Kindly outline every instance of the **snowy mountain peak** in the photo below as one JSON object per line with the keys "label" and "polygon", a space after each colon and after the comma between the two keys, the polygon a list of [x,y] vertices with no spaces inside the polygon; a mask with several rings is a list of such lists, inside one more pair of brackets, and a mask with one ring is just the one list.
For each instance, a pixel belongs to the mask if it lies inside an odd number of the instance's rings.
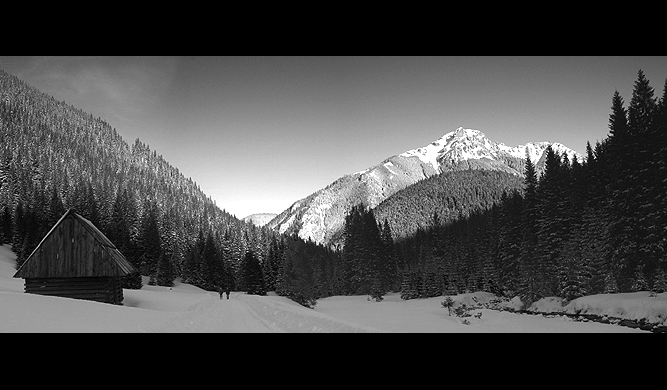
{"label": "snowy mountain peak", "polygon": [[346,214],[352,206],[361,203],[368,207],[375,207],[398,191],[433,175],[449,171],[468,169],[479,169],[498,170],[521,176],[524,170],[524,160],[527,152],[539,172],[544,163],[544,152],[550,144],[559,155],[566,151],[571,162],[573,156],[578,154],[561,144],[546,142],[534,142],[514,147],[490,141],[482,131],[460,127],[425,146],[411,150],[390,157],[378,164],[338,179],[326,187],[295,203],[268,223],[267,227],[283,233],[297,232],[301,238],[323,244],[340,242],[343,227]]}
{"label": "snowy mountain peak", "polygon": [[427,146],[410,150],[399,155],[403,157],[417,157],[425,163],[432,165],[436,172],[441,173],[441,163],[448,162],[454,163],[469,159],[477,159],[485,157],[495,159],[494,148],[494,143],[489,140],[484,133],[478,130],[459,127],[454,131],[450,132]]}
{"label": "snowy mountain peak", "polygon": [[455,130],[446,134],[442,137],[428,145],[420,148],[410,150],[399,155],[403,157],[417,157],[423,162],[432,166],[438,173],[442,172],[442,164],[455,164],[467,160],[485,158],[491,160],[499,160],[505,157],[509,156],[521,159],[525,159],[527,153],[533,163],[537,164],[547,147],[551,145],[555,152],[559,154],[566,153],[571,161],[574,155],[581,159],[581,155],[559,143],[541,142],[534,142],[514,147],[509,147],[502,143],[497,143],[488,139],[484,133],[478,130],[460,127]]}

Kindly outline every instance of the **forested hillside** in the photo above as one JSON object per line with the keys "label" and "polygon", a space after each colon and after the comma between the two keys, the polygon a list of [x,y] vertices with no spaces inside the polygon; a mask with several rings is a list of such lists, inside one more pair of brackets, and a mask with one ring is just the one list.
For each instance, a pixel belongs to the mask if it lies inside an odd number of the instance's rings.
{"label": "forested hillside", "polygon": [[519,294],[525,304],[543,297],[557,296],[569,299],[591,294],[650,290],[656,292],[667,291],[667,82],[661,99],[657,98],[640,70],[629,106],[625,109],[623,100],[618,91],[613,95],[608,137],[593,147],[588,143],[586,161],[570,160],[549,150],[546,156],[544,172],[539,176],[530,160],[526,159],[524,189],[504,196],[499,204],[486,211],[475,212],[468,217],[449,224],[433,223],[431,228],[418,230],[417,235],[396,243],[398,262],[404,264],[402,291],[404,298],[426,297],[469,291],[484,290],[511,297]]}
{"label": "forested hillside", "polygon": [[[137,138],[131,146],[106,122],[40,92],[15,77],[0,70],[0,222],[0,242],[11,243],[20,265],[66,209],[72,208],[99,227],[143,274],[168,285],[178,275],[203,280],[208,278],[200,264],[186,264],[184,260],[199,238],[209,235],[216,237],[216,247],[236,268],[247,250],[251,249],[263,258],[271,233],[240,221],[214,204],[191,179],[186,177]],[[211,288],[213,282],[203,284]]]}
{"label": "forested hillside", "polygon": [[[579,160],[555,152],[551,145],[537,165],[525,158],[523,179],[504,171],[489,171],[480,166],[434,176],[395,194],[371,211],[352,185],[335,212],[345,214],[339,251],[300,238],[297,233],[281,234],[240,221],[215,205],[194,183],[138,139],[130,146],[109,124],[40,92],[0,70],[0,243],[10,243],[20,265],[67,208],[72,208],[99,227],[152,284],[171,285],[175,277],[209,290],[227,288],[261,294],[273,290],[306,306],[312,306],[318,298],[331,295],[368,294],[380,301],[387,291],[400,291],[405,299],[480,290],[511,297],[519,295],[526,304],[545,296],[560,296],[567,299],[596,293],[646,290],[665,291],[667,287],[667,84],[659,99],[640,70],[628,109],[619,93],[613,94],[608,137],[594,146],[588,145],[586,158]],[[141,287],[135,274],[126,286]],[[378,165],[390,175],[396,165]]]}
{"label": "forested hillside", "polygon": [[400,191],[388,198],[376,207],[373,212],[377,221],[387,220],[395,239],[403,238],[414,235],[418,229],[425,229],[432,226],[434,214],[438,215],[439,223],[444,224],[467,217],[475,212],[488,209],[501,200],[503,194],[523,188],[523,179],[517,175],[497,170],[471,169],[459,171],[448,171],[430,177]]}

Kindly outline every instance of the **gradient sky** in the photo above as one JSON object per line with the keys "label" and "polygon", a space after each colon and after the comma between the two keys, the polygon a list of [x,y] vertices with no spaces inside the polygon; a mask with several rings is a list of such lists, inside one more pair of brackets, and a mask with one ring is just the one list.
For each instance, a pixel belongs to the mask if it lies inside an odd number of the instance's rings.
{"label": "gradient sky", "polygon": [[643,70],[657,96],[661,96],[667,74],[667,57],[226,57],[0,57],[0,67],[43,92],[105,120],[131,145],[137,137],[187,176],[192,178],[220,207],[239,217],[262,212],[280,213],[296,201],[324,187],[341,176],[370,167],[395,154],[426,145],[461,126],[483,131],[491,140],[513,146],[533,141],[560,142],[582,153],[588,140],[593,144],[607,136],[612,94],[618,89],[628,106],[639,68]]}

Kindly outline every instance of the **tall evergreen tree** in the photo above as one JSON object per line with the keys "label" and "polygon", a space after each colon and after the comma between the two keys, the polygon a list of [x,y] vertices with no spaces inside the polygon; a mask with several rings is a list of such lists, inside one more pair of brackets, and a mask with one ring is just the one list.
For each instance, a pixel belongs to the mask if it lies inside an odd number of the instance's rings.
{"label": "tall evergreen tree", "polygon": [[514,193],[504,195],[499,212],[499,221],[497,267],[499,271],[499,279],[500,288],[504,295],[514,296],[519,291],[520,281],[520,266],[522,234],[523,198],[519,192],[512,192]]}
{"label": "tall evergreen tree", "polygon": [[358,295],[371,294],[371,287],[373,287],[372,295],[376,296],[385,294],[387,290],[386,279],[386,271],[389,266],[385,262],[386,258],[382,258],[383,246],[380,230],[372,212],[360,204],[353,207],[345,218],[344,235],[345,240],[342,252],[346,278],[349,284],[347,288],[348,293]]}
{"label": "tall evergreen tree", "polygon": [[242,279],[242,288],[249,294],[262,295],[266,295],[265,283],[261,265],[258,258],[256,256],[253,251],[247,251],[241,263]]}
{"label": "tall evergreen tree", "polygon": [[12,239],[12,251],[17,254],[17,268],[20,267],[25,259],[24,255],[22,251],[27,232],[27,222],[24,210],[23,202],[19,200],[14,211]]}
{"label": "tall evergreen tree", "polygon": [[0,230],[2,231],[3,239],[4,243],[11,244],[12,240],[12,229],[13,231],[12,215],[9,206],[5,206],[0,217]]}
{"label": "tall evergreen tree", "polygon": [[204,276],[202,273],[202,261],[205,242],[205,238],[202,230],[200,228],[197,238],[190,247],[185,256],[184,259],[182,274],[182,278],[183,282],[199,286],[204,286]]}
{"label": "tall evergreen tree", "polygon": [[[126,258],[131,263],[139,270],[141,269],[141,260],[137,255],[136,244],[132,238],[132,228],[136,221],[136,211],[129,197],[127,189],[123,189],[122,191],[118,190],[113,206],[111,216],[105,233],[111,241]],[[122,283],[124,288],[138,289],[142,287],[141,274],[137,273],[123,278]]]}
{"label": "tall evergreen tree", "polygon": [[381,271],[383,287],[384,291],[398,291],[400,288],[400,281],[398,271],[397,257],[395,252],[393,236],[387,219],[385,219],[380,230],[382,247],[382,252],[381,257],[382,261],[381,265]]}
{"label": "tall evergreen tree", "polygon": [[[612,186],[611,208],[615,213],[615,222],[611,230],[612,263],[618,270],[620,291],[629,291],[634,284],[634,280],[649,264],[649,270],[654,257],[647,247],[645,240],[650,228],[645,217],[651,201],[648,197],[650,190],[649,177],[651,161],[648,151],[649,135],[656,106],[654,92],[640,69],[634,86],[632,98],[627,113],[627,128],[622,127],[621,115],[614,96],[613,112],[609,122],[615,127],[610,129],[614,135],[610,137],[611,149],[616,161],[614,168],[615,182]],[[616,128],[617,122],[621,128],[625,133]]]}
{"label": "tall evergreen tree", "polygon": [[662,281],[662,277],[667,274],[667,191],[664,190],[667,183],[667,78],[664,84],[662,96],[657,107],[654,121],[653,152],[651,159],[655,162],[653,187],[652,192],[653,203],[651,211],[652,222],[651,241],[654,246],[655,253],[658,260],[656,266],[656,278]]}
{"label": "tall evergreen tree", "polygon": [[46,215],[46,221],[47,225],[52,226],[63,216],[66,211],[61,198],[55,186],[53,186]]}
{"label": "tall evergreen tree", "polygon": [[533,302],[545,296],[543,286],[544,279],[540,267],[537,254],[538,232],[538,208],[536,191],[537,189],[537,176],[534,165],[526,152],[525,171],[524,206],[521,224],[522,226],[522,234],[520,262],[521,281],[520,294],[522,301],[526,304]]}
{"label": "tall evergreen tree", "polygon": [[157,284],[157,270],[158,262],[162,254],[161,239],[158,224],[158,210],[156,205],[151,202],[146,202],[144,209],[144,214],[142,217],[142,227],[139,238],[139,257],[141,261],[140,272],[145,276],[149,276],[149,284],[153,285]]}
{"label": "tall evergreen tree", "polygon": [[202,252],[202,274],[204,281],[203,287],[208,290],[219,290],[223,284],[223,267],[222,260],[215,242],[212,231],[208,231]]}
{"label": "tall evergreen tree", "polygon": [[549,145],[546,152],[545,170],[540,178],[538,188],[536,192],[536,199],[538,231],[538,240],[536,249],[537,265],[541,276],[540,281],[543,285],[541,289],[544,294],[551,295],[556,292],[558,281],[556,277],[557,264],[563,245],[567,240],[571,226],[569,214],[572,205],[566,204],[567,195],[565,191],[572,191],[565,179],[565,173],[569,168],[562,165],[560,158]]}
{"label": "tall evergreen tree", "polygon": [[160,255],[157,266],[156,275],[156,285],[170,287],[174,286],[174,281],[176,277],[174,270],[174,266],[171,255],[164,251]]}

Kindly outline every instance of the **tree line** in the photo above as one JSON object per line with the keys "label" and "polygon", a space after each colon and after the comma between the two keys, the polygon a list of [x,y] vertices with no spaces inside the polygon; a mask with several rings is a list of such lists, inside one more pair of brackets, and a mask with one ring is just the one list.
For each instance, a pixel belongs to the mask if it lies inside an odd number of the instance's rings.
{"label": "tree line", "polygon": [[[369,210],[360,205],[353,207],[345,219],[344,244],[339,256],[329,258],[329,264],[310,263],[315,278],[303,278],[303,289],[313,296],[364,294],[379,300],[388,291],[399,291],[404,299],[436,296],[482,290],[509,297],[519,296],[526,305],[548,295],[572,299],[585,295],[650,290],[654,292],[667,291],[667,84],[661,98],[657,97],[640,69],[628,109],[618,91],[613,94],[608,137],[594,146],[587,142],[585,159],[570,161],[567,154],[557,155],[551,147],[546,149],[544,166],[540,175],[527,154],[524,163],[524,178],[519,188],[515,178],[503,173],[471,169],[426,180],[404,190],[403,202],[413,206],[409,212],[390,213],[391,207]],[[324,282],[316,276],[321,265],[333,269],[327,282],[334,290],[320,289]],[[400,233],[392,239],[391,218]]]}
{"label": "tree line", "polygon": [[617,90],[612,97],[612,111],[609,118],[609,136],[592,147],[588,141],[585,161],[556,155],[550,147],[547,151],[544,171],[538,178],[531,160],[526,158],[523,190],[504,193],[500,202],[486,211],[475,212],[468,217],[446,224],[439,223],[439,214],[434,213],[432,227],[419,230],[414,236],[396,243],[397,253],[406,264],[403,274],[402,293],[405,298],[424,297],[478,290],[483,290],[506,296],[519,295],[525,304],[547,296],[558,296],[569,299],[592,294],[649,290],[660,292],[667,290],[667,186],[667,114],[667,81],[661,98],[655,98],[653,89],[640,69],[629,106],[625,109],[623,100]]}
{"label": "tree line", "polygon": [[[379,301],[386,292],[400,292],[405,299],[483,290],[506,296],[519,295],[525,303],[554,294],[568,299],[587,294],[665,289],[667,230],[666,104],[667,82],[662,97],[658,98],[640,70],[628,109],[618,91],[613,95],[608,137],[593,147],[588,142],[585,160],[570,160],[548,148],[544,169],[540,176],[528,157],[525,161],[525,175],[522,182],[507,173],[470,170],[434,178],[414,186],[409,202],[431,205],[419,208],[419,215],[370,210],[361,205],[352,207],[346,218],[341,249],[328,248],[299,238],[297,234],[282,235],[241,221],[217,207],[195,184],[139,140],[130,147],[108,124],[37,91],[0,70],[0,243],[10,243],[20,265],[68,207],[94,223],[153,285],[172,285],[176,278],[209,290],[228,289],[259,294],[273,291],[312,308],[318,298],[335,295],[366,294]],[[137,274],[126,281],[127,286],[142,286]]]}
{"label": "tree line", "polygon": [[[187,178],[160,155],[138,139],[131,146],[106,122],[41,92],[0,69],[0,244],[10,244],[17,257],[17,266],[21,265],[66,210],[72,209],[99,228],[141,273],[124,281],[126,287],[140,288],[142,274],[151,284],[170,286],[178,276],[206,289],[217,289],[224,280],[236,288],[245,256],[251,252],[260,262],[265,257],[273,232],[241,221],[216,205],[191,179]],[[235,278],[220,279],[231,272]]]}

